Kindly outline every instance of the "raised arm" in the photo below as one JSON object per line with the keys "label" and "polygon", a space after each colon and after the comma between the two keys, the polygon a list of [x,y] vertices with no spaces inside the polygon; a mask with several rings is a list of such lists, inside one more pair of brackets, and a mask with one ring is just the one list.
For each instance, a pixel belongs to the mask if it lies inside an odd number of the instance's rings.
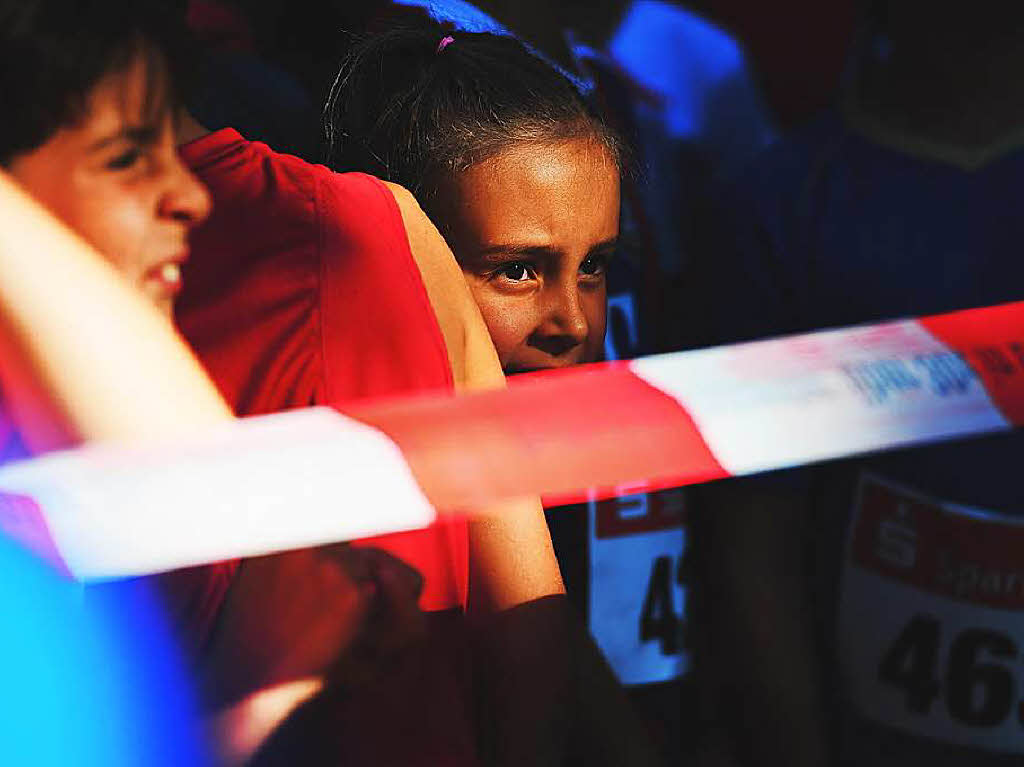
{"label": "raised arm", "polygon": [[[477,614],[480,675],[485,681],[490,711],[482,712],[484,760],[489,765],[519,764],[552,765],[574,760],[593,765],[652,765],[658,762],[648,740],[606,663],[564,596],[564,587],[539,498],[520,498],[486,509],[470,526],[470,606]],[[450,249],[409,192],[389,183],[400,207],[413,251],[445,339],[458,388],[465,390],[503,388],[506,383],[487,329]]]}
{"label": "raised arm", "polygon": [[[564,588],[539,499],[525,498],[507,502],[486,511],[483,518],[470,524],[471,574],[470,582],[471,608],[501,610],[547,596],[564,593]],[[498,359],[483,320],[450,249],[411,194],[400,186],[388,184],[400,208],[412,250],[444,337],[457,388],[464,390],[503,388],[505,383]]]}
{"label": "raised arm", "polygon": [[[221,424],[233,418],[218,392],[166,318],[99,255],[42,208],[0,170],[0,373],[5,407],[14,409],[17,426],[38,451],[75,441],[159,439]],[[365,604],[354,605],[348,612],[323,609],[367,600],[364,595],[356,599],[338,585],[355,588],[341,569],[327,570],[321,563],[309,569],[333,587],[314,604],[298,605],[297,618],[313,624],[309,633],[317,638],[312,651],[308,642],[286,658],[301,664],[303,672],[222,708],[209,722],[218,755],[224,765],[242,764],[288,715],[320,688],[323,674],[340,663],[362,621],[352,610],[364,611]],[[308,559],[316,553],[297,552]]]}
{"label": "raised arm", "polygon": [[48,449],[70,441],[163,437],[225,421],[232,415],[214,387],[169,322],[90,247],[26,195],[12,180],[0,171],[0,375],[6,402],[33,449]]}

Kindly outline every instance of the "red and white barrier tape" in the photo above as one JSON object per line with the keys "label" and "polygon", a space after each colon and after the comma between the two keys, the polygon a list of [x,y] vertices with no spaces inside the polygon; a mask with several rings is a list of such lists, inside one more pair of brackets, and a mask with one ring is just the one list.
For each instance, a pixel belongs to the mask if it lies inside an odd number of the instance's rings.
{"label": "red and white barrier tape", "polygon": [[87,579],[138,575],[187,565],[427,526],[435,517],[433,507],[467,511],[506,497],[539,494],[562,501],[615,494],[617,486],[643,483],[649,490],[799,465],[872,451],[1005,430],[1024,422],[1024,302],[914,319],[517,377],[506,390],[459,397],[431,395],[346,406],[347,416],[322,409],[243,420],[214,433],[194,435],[188,442],[138,448],[91,446],[0,468],[0,491],[10,494],[0,505],[0,528],[60,562],[76,577]]}

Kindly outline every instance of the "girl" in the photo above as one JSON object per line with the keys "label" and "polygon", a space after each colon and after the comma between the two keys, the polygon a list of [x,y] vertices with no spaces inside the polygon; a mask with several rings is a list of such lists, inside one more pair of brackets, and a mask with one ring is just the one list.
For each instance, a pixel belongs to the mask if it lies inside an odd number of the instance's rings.
{"label": "girl", "polygon": [[506,374],[597,361],[603,349],[606,301],[605,269],[615,250],[619,229],[619,183],[623,145],[589,108],[571,82],[513,38],[486,34],[447,35],[441,26],[429,25],[423,29],[395,31],[357,46],[344,65],[332,91],[327,110],[328,164],[338,170],[362,170],[408,187],[452,247],[486,323]]}
{"label": "girl", "polygon": [[[514,38],[482,33],[451,33],[433,23],[420,28],[395,30],[357,45],[346,60],[332,90],[326,111],[327,161],[335,170],[362,170],[409,188],[450,245],[485,321],[505,374],[557,368],[599,360],[603,350],[607,298],[606,269],[618,243],[623,148],[618,138],[588,106],[572,82]],[[581,634],[576,640],[586,651],[575,654],[585,684],[600,689],[575,689],[572,745],[584,763],[641,763],[652,758],[619,689],[592,642]]]}

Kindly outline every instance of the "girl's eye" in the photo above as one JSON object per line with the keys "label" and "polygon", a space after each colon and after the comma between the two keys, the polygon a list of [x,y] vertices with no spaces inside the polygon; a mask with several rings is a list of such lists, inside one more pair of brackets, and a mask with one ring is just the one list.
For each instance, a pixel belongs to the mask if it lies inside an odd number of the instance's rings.
{"label": "girl's eye", "polygon": [[503,266],[497,273],[497,275],[511,281],[518,282],[529,280],[532,276],[532,269],[526,262],[513,262]]}
{"label": "girl's eye", "polygon": [[135,165],[142,157],[140,150],[135,148],[126,151],[107,162],[106,167],[111,170],[124,170],[129,169]]}
{"label": "girl's eye", "polygon": [[581,264],[579,270],[583,275],[590,276],[597,276],[603,274],[606,268],[608,259],[606,256],[588,256]]}

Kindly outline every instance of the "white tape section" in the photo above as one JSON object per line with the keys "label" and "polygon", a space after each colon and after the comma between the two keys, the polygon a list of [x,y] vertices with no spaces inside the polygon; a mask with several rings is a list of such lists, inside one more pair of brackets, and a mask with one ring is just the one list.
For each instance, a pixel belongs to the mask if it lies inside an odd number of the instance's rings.
{"label": "white tape section", "polygon": [[426,395],[350,404],[351,419],[323,409],[245,421],[159,447],[90,447],[0,469],[0,492],[31,497],[0,506],[0,527],[45,556],[57,556],[73,574],[86,578],[125,576],[332,541],[356,539],[425,526],[436,517],[426,498],[449,510],[470,510],[516,494],[606,497],[624,483],[642,482],[651,488],[670,487],[951,438],[1009,430],[1012,421],[1024,425],[1024,302],[914,320],[899,321],[637,360],[525,376],[507,389],[456,397]]}
{"label": "white tape section", "polygon": [[730,474],[739,475],[804,464],[879,449],[1012,428],[990,398],[981,381],[961,357],[937,340],[914,319],[703,350],[686,354],[646,358],[629,363],[634,373],[674,398],[689,412],[715,457]]}
{"label": "white tape section", "polygon": [[82,580],[142,575],[196,564],[425,527],[437,514],[420,489],[395,443],[379,431],[328,409],[319,408],[285,414],[244,419],[213,432],[191,436],[186,444],[169,443],[126,450],[113,446],[93,446],[0,467],[0,491],[30,496],[45,510],[49,530],[71,574]]}

